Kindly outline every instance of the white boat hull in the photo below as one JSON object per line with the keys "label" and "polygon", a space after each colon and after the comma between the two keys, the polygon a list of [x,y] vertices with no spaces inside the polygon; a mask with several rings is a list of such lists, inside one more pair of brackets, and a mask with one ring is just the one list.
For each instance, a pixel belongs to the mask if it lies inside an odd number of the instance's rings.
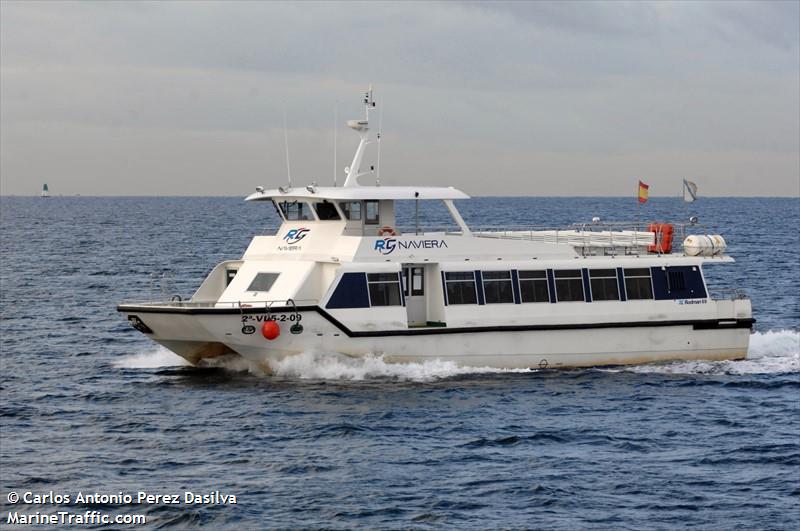
{"label": "white boat hull", "polygon": [[261,333],[264,315],[253,315],[250,326],[242,322],[249,317],[236,314],[186,314],[124,311],[128,316],[133,315],[145,322],[151,331],[149,336],[192,363],[197,363],[200,359],[233,352],[262,365],[304,352],[335,352],[354,357],[381,356],[388,362],[404,363],[434,360],[452,361],[461,366],[502,368],[561,368],[636,364],[672,360],[713,360],[744,359],[747,354],[751,320],[709,320],[686,324],[654,323],[597,323],[563,328],[504,330],[480,329],[461,331],[457,329],[432,328],[385,331],[350,332],[316,311],[301,311],[288,317],[300,316],[303,332],[295,335],[290,332],[291,320],[279,324],[281,333],[275,340],[267,340]]}

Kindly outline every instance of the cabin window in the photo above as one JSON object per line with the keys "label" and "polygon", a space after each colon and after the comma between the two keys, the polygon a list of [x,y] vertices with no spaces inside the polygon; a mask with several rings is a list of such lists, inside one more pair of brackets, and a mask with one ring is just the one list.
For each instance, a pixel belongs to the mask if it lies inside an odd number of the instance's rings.
{"label": "cabin window", "polygon": [[518,271],[520,290],[521,302],[525,303],[532,302],[550,302],[546,271]]}
{"label": "cabin window", "polygon": [[649,268],[625,268],[624,270],[626,295],[628,300],[632,300],[653,299],[653,291],[651,281],[651,274]]}
{"label": "cabin window", "polygon": [[340,205],[344,213],[345,217],[349,220],[362,220],[362,215],[361,202],[357,201],[352,202],[341,202]]}
{"label": "cabin window", "polygon": [[341,219],[339,214],[335,207],[335,205],[327,201],[323,201],[314,204],[317,214],[317,215],[320,220],[339,220]]}
{"label": "cabin window", "polygon": [[447,301],[450,305],[459,304],[477,304],[477,295],[475,277],[474,272],[471,271],[467,272],[446,272],[445,277]]}
{"label": "cabin window", "polygon": [[310,205],[308,203],[299,201],[284,201],[279,203],[279,206],[286,220],[290,221],[307,220],[314,220]]}
{"label": "cabin window", "polygon": [[398,306],[402,305],[398,273],[368,273],[367,276],[369,293],[371,306]]}
{"label": "cabin window", "polygon": [[281,273],[263,272],[257,274],[246,291],[255,292],[265,292],[269,291]]}
{"label": "cabin window", "polygon": [[375,225],[379,224],[379,202],[376,200],[369,200],[365,202],[365,223]]}
{"label": "cabin window", "polygon": [[620,300],[617,276],[615,269],[597,269],[595,270],[589,270],[590,283],[592,300],[597,301],[603,301]]}
{"label": "cabin window", "polygon": [[581,301],[585,301],[584,296],[582,274],[579,268],[574,270],[558,270],[554,271],[557,300],[558,302]]}
{"label": "cabin window", "polygon": [[482,274],[485,299],[486,304],[499,303],[513,303],[514,301],[511,275],[511,271],[484,271]]}

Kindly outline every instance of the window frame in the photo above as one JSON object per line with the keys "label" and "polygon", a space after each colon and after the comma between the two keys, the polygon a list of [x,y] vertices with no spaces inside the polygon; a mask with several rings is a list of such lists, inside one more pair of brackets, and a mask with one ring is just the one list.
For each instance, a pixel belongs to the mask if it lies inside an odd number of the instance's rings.
{"label": "window frame", "polygon": [[[366,200],[362,203],[364,203],[363,215],[364,225],[380,225],[380,200]],[[369,205],[374,204],[376,208],[375,217],[373,221],[369,217]]]}
{"label": "window frame", "polygon": [[[424,267],[410,266],[410,271],[408,288],[411,296],[425,296],[425,274]],[[415,277],[419,277],[420,285],[419,289],[414,287],[414,281]],[[418,270],[419,275],[415,275]]]}
{"label": "window frame", "polygon": [[[586,302],[586,295],[583,283],[582,269],[554,269],[553,272],[554,284],[556,300],[557,303],[576,302]],[[583,298],[579,300],[578,299],[572,300],[560,300],[559,295],[558,284],[559,280],[567,280],[571,281],[578,280],[580,281],[581,292]],[[575,270],[579,276],[559,277],[557,273],[564,272],[571,272]]]}
{"label": "window frame", "polygon": [[[402,285],[400,279],[401,276],[399,272],[395,271],[396,272],[374,272],[366,274],[367,286],[367,291],[370,307],[388,307],[403,306],[403,294]],[[373,304],[372,285],[394,285],[397,289],[397,303],[395,304],[390,303],[386,304]],[[379,275],[393,275],[395,279],[378,278],[372,279],[369,277],[375,277]],[[391,297],[387,295],[387,302],[390,302]]]}
{"label": "window frame", "polygon": [[[515,302],[514,297],[513,278],[511,270],[490,270],[481,272],[482,282],[482,287],[484,298],[484,304],[514,304]],[[506,300],[490,301],[488,297],[486,287],[487,283],[496,283],[507,282],[507,286],[509,290],[510,300]],[[487,278],[487,275],[500,274],[508,274],[507,278]]]}
{"label": "window frame", "polygon": [[[326,198],[321,200],[313,203],[312,206],[314,210],[316,216],[318,220],[323,221],[342,221],[342,214],[339,209],[335,202],[328,201]],[[317,206],[322,204],[332,207],[333,211],[336,215],[335,219],[330,217],[324,218],[321,216]]]}
{"label": "window frame", "polygon": [[[282,213],[285,221],[318,221],[317,215],[315,210],[311,204],[307,201],[303,200],[295,200],[290,202],[288,199],[277,203],[279,208]],[[311,219],[291,218],[289,217],[288,212],[284,207],[293,206],[296,205],[298,206],[303,205],[307,208],[311,216]]]}
{"label": "window frame", "polygon": [[[627,300],[655,300],[655,294],[652,271],[648,266],[644,268],[622,268],[625,285],[626,297]],[[628,287],[628,279],[637,280],[645,278],[649,279],[650,298],[645,298],[631,297],[631,292]],[[630,275],[629,277],[628,271],[641,270],[646,271],[647,275],[638,274]]]}
{"label": "window frame", "polygon": [[[349,221],[362,221],[363,217],[363,208],[362,201],[340,201],[339,204],[340,209],[341,209],[345,219]],[[353,211],[350,205],[358,205],[358,217],[351,217]]]}
{"label": "window frame", "polygon": [[[551,303],[551,297],[547,275],[547,269],[543,270],[518,270],[517,273],[520,296],[520,303],[524,304]],[[536,294],[536,284],[540,282],[544,284],[544,290],[547,295],[547,300],[524,300],[523,291],[523,282],[531,283],[533,287],[533,293]],[[539,273],[543,276],[537,277],[522,278],[524,273]]]}
{"label": "window frame", "polygon": [[[281,274],[281,272],[262,272],[264,271],[256,273],[245,291],[253,293],[268,293],[274,286]],[[275,275],[271,282],[270,281],[267,289],[251,289],[256,282],[262,275]]]}
{"label": "window frame", "polygon": [[[475,271],[444,271],[445,279],[444,277],[445,287],[445,295],[448,305],[471,305],[473,304],[478,305],[477,279],[476,278]],[[450,283],[465,283],[471,281],[468,279],[448,279],[448,276],[454,274],[468,274],[472,276],[471,282],[472,282],[475,301],[473,302],[453,302],[450,298],[448,287]]]}
{"label": "window frame", "polygon": [[[588,269],[589,286],[591,299],[592,301],[603,302],[621,301],[621,296],[618,276],[616,268],[599,268],[595,269]],[[594,280],[599,280],[603,281],[613,279],[616,287],[616,298],[595,298],[595,291],[593,283]],[[611,272],[601,276],[593,276],[593,273],[599,275],[600,272]]]}

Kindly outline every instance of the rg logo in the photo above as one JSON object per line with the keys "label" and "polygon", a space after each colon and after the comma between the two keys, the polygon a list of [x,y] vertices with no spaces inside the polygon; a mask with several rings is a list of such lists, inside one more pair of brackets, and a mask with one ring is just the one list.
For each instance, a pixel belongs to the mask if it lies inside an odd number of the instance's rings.
{"label": "rg logo", "polygon": [[310,231],[310,229],[302,228],[297,229],[290,229],[287,233],[283,238],[288,244],[295,244],[302,240]]}
{"label": "rg logo", "polygon": [[397,245],[397,240],[393,238],[383,238],[375,241],[374,250],[379,251],[383,255],[387,255],[392,253],[396,249]]}

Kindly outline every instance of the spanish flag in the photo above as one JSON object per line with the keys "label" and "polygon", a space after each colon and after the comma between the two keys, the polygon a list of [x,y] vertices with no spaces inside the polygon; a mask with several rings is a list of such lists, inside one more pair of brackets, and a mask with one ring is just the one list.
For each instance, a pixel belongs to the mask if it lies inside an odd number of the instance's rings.
{"label": "spanish flag", "polygon": [[639,181],[638,194],[638,199],[639,203],[646,203],[648,199],[648,194],[649,186],[641,181]]}

